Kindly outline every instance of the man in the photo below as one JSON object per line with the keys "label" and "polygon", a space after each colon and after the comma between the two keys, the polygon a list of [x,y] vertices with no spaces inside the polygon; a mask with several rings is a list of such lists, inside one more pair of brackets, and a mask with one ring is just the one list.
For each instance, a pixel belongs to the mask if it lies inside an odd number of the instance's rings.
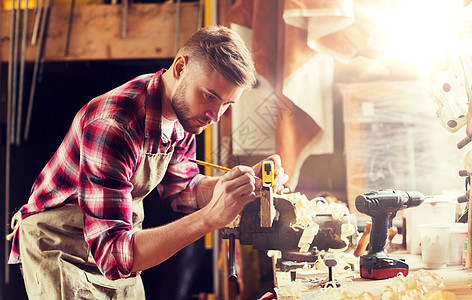
{"label": "man", "polygon": [[[79,111],[61,145],[35,181],[29,200],[14,217],[15,228],[9,263],[22,263],[26,289],[30,299],[100,299],[104,298],[144,299],[144,292],[139,273],[164,261],[181,249],[209,232],[221,228],[234,219],[244,206],[255,199],[255,189],[260,187],[261,162],[253,167],[237,166],[221,177],[208,177],[198,174],[198,166],[188,160],[195,159],[195,134],[199,134],[210,124],[218,121],[227,108],[238,100],[243,90],[252,86],[255,80],[253,61],[242,40],[232,31],[223,27],[209,27],[197,31],[182,47],[168,70],[161,70],[154,74],[142,75],[107,93],[92,100]],[[156,186],[162,198],[176,210],[189,213],[184,217],[164,226],[143,230],[141,226],[144,215],[142,200]],[[276,188],[281,188],[288,178],[282,168],[279,155],[268,157],[275,162]]]}

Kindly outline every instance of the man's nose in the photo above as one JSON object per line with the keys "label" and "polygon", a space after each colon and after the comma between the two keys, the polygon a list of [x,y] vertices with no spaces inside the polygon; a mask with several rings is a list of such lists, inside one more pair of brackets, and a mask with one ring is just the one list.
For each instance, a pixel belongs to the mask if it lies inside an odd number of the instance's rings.
{"label": "man's nose", "polygon": [[221,116],[224,112],[223,105],[219,105],[207,111],[206,115],[210,118],[212,122],[216,123],[220,121],[220,118]]}

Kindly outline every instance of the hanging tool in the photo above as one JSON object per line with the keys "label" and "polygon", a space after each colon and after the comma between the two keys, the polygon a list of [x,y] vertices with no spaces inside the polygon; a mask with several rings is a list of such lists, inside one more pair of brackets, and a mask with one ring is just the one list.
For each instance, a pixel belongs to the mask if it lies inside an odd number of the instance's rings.
{"label": "hanging tool", "polygon": [[69,48],[71,33],[72,26],[73,20],[74,10],[75,4],[75,0],[71,0],[70,13],[69,12],[68,28],[66,38],[65,52],[64,56],[66,56],[67,57],[69,53]]}
{"label": "hanging tool", "polygon": [[31,43],[32,46],[35,46],[37,42],[37,38],[39,33],[40,22],[43,9],[43,0],[37,0],[36,14],[33,29]]}
{"label": "hanging tool", "polygon": [[7,142],[13,144],[15,140],[15,123],[17,95],[17,78],[18,46],[17,42],[18,38],[19,24],[20,8],[16,6],[20,4],[20,0],[17,0],[18,4],[13,0],[12,5],[10,28],[10,50],[8,84],[9,84],[9,95],[11,102],[11,123],[9,128],[10,132],[10,138]]}
{"label": "hanging tool", "polygon": [[19,146],[21,142],[21,133],[22,111],[23,105],[24,79],[24,75],[26,56],[26,42],[27,38],[28,18],[28,9],[29,1],[27,0],[25,2],[25,8],[23,14],[23,24],[22,33],[21,48],[20,69],[19,80],[18,103],[17,117],[16,136],[16,145]]}
{"label": "hanging tool", "polygon": [[30,91],[28,108],[25,129],[24,135],[24,139],[27,140],[29,135],[29,131],[33,104],[36,86],[38,80],[39,66],[44,63],[44,55],[46,44],[46,32],[48,27],[50,10],[51,5],[53,0],[46,0],[45,6],[42,10],[42,20],[40,28],[39,44],[38,44],[35,62],[33,72],[31,89]]}
{"label": "hanging tool", "polygon": [[176,10],[175,27],[174,46],[174,52],[176,55],[179,49],[180,41],[180,30],[181,10],[181,0],[176,0]]}
{"label": "hanging tool", "polygon": [[127,35],[127,25],[128,7],[128,0],[122,0],[122,13],[121,32],[121,37],[122,39],[126,39]]}
{"label": "hanging tool", "polygon": [[391,226],[392,221],[398,211],[405,208],[417,206],[423,203],[424,197],[420,192],[405,192],[397,190],[379,190],[357,196],[355,200],[355,204],[358,211],[372,217],[372,227],[370,236],[368,254],[360,256],[360,274],[362,278],[375,279],[384,279],[393,277],[400,273],[406,276],[408,275],[409,268],[403,259],[397,259],[389,257],[384,251],[387,238],[388,230]]}
{"label": "hanging tool", "polygon": [[198,16],[197,19],[197,30],[203,27],[204,8],[204,4],[205,0],[199,0]]}
{"label": "hanging tool", "polygon": [[[11,12],[10,33],[10,46],[8,68],[8,84],[7,111],[6,136],[5,149],[6,147],[5,156],[5,201],[4,205],[5,229],[5,234],[9,234],[9,227],[7,224],[10,217],[9,213],[10,209],[10,177],[11,155],[11,143],[10,143],[12,139],[11,135],[12,131],[11,127],[12,123],[11,121],[12,109],[12,99],[11,95],[12,91],[12,76],[13,66],[12,62],[13,54],[13,45],[12,41],[14,28],[14,15],[15,11],[13,8]],[[4,266],[4,280],[5,284],[9,284],[10,278],[10,271],[9,264],[5,263]],[[5,245],[4,249],[9,249],[9,242],[5,239],[4,241]],[[8,261],[8,251],[4,251],[5,257],[4,261]],[[14,8],[15,2],[14,0],[11,2]]]}

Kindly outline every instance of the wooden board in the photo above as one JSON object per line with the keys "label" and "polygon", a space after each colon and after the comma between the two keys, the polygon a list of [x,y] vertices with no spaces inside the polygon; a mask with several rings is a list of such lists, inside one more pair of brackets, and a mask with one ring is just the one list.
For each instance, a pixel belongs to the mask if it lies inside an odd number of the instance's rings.
{"label": "wooden board", "polygon": [[[128,10],[126,39],[121,39],[121,5],[88,5],[75,7],[70,41],[69,56],[64,56],[70,7],[66,6],[54,6],[51,10],[49,29],[47,36],[45,57],[47,61],[101,60],[108,59],[158,59],[174,57],[176,49],[174,49],[176,17],[176,5],[171,2],[156,4],[132,4]],[[181,3],[180,29],[179,40],[181,45],[198,27],[198,2]],[[1,46],[1,61],[8,61],[10,44],[10,27],[11,11],[2,9]],[[34,61],[37,47],[28,42],[26,57],[27,61]],[[28,41],[31,40],[35,15],[34,9],[29,11]]]}
{"label": "wooden board", "polygon": [[276,212],[275,209],[273,202],[273,195],[272,188],[266,187],[262,187],[261,191],[260,192],[260,226],[265,228],[272,227],[273,221],[275,217]]}

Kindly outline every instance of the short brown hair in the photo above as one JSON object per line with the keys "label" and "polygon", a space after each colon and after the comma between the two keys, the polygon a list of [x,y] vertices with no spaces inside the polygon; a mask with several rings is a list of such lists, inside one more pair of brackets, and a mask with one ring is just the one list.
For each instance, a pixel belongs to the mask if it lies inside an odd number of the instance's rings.
{"label": "short brown hair", "polygon": [[255,68],[251,53],[247,48],[242,38],[233,31],[223,26],[209,26],[196,31],[185,43],[178,53],[188,57],[189,62],[194,62],[199,63],[206,62],[227,80],[234,83],[239,86],[246,87],[251,87],[256,83],[255,74]]}

